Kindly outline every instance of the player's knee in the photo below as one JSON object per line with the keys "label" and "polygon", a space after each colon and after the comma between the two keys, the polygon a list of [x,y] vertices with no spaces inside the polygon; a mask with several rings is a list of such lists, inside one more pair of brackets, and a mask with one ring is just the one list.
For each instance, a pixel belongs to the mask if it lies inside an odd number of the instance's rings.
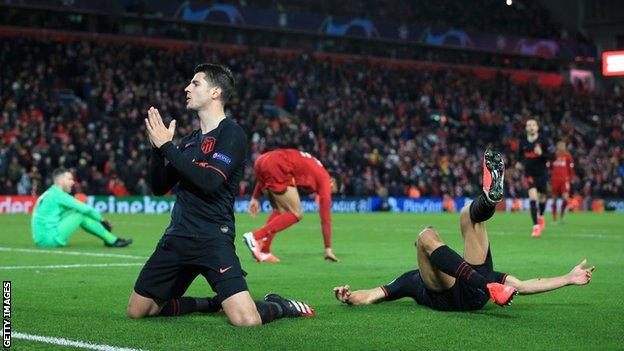
{"label": "player's knee", "polygon": [[471,204],[465,206],[461,209],[460,214],[460,222],[461,226],[465,226],[464,225],[469,223],[473,223],[473,220],[471,214]]}
{"label": "player's knee", "polygon": [[158,315],[160,311],[160,307],[156,304],[146,305],[139,302],[134,301],[131,299],[128,303],[127,310],[127,314],[128,318],[133,319],[137,319],[149,317]]}
{"label": "player's knee", "polygon": [[300,221],[303,218],[304,214],[300,207],[296,208],[290,209],[290,213],[291,211]]}
{"label": "player's knee", "polygon": [[[81,220],[80,225],[83,229],[90,224],[102,225],[100,223],[93,219],[87,216],[82,216]],[[104,228],[103,226],[102,228]]]}
{"label": "player's knee", "polygon": [[131,305],[133,304],[129,304],[127,308],[127,317],[131,319],[139,319],[144,318],[148,316],[148,311],[144,309],[139,308],[136,306]]}
{"label": "player's knee", "polygon": [[538,200],[539,195],[536,189],[534,188],[530,188],[528,192],[529,198],[531,200]]}
{"label": "player's knee", "polygon": [[437,232],[433,227],[429,226],[422,230],[419,234],[416,242],[416,246],[420,248],[426,249],[440,242],[440,238]]}
{"label": "player's knee", "polygon": [[259,314],[254,314],[236,313],[238,314],[228,315],[228,319],[230,323],[234,326],[245,327],[257,326],[262,324]]}
{"label": "player's knee", "polygon": [[462,207],[461,211],[460,212],[460,218],[470,218],[470,208],[472,203],[471,203]]}

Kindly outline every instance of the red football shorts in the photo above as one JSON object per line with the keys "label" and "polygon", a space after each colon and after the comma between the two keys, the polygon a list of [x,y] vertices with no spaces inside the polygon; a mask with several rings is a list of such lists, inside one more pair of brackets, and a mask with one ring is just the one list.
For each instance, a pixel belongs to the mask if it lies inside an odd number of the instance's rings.
{"label": "red football shorts", "polygon": [[254,169],[257,181],[264,183],[266,189],[273,191],[271,192],[281,193],[285,191],[288,186],[296,186],[294,179],[292,175],[293,173],[289,162],[285,162],[283,158],[272,155],[266,155],[270,157],[261,157],[256,161]]}
{"label": "red football shorts", "polygon": [[565,180],[553,180],[551,184],[551,191],[553,196],[558,197],[562,196],[563,193],[570,193],[570,185],[569,181]]}

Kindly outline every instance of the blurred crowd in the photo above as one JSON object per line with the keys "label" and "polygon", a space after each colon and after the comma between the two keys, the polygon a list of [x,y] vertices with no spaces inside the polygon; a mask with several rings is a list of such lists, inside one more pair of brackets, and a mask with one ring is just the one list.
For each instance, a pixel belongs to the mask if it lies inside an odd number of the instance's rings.
{"label": "blurred crowd", "polygon": [[[485,80],[450,70],[418,70],[371,64],[365,61],[334,62],[316,59],[308,54],[293,55],[261,54],[252,50],[219,51],[199,47],[181,51],[86,41],[58,42],[19,38],[4,38],[0,43],[0,100],[0,194],[40,194],[50,183],[51,170],[59,166],[73,169],[77,180],[76,191],[91,194],[150,194],[148,178],[149,146],[142,124],[148,107],[155,105],[166,119],[178,119],[177,138],[198,127],[198,120],[184,105],[184,88],[192,76],[193,68],[200,62],[219,62],[229,66],[237,77],[237,94],[226,110],[249,134],[248,163],[239,195],[249,195],[254,187],[253,163],[260,153],[275,147],[295,147],[313,154],[329,169],[339,175],[341,196],[470,196],[480,192],[481,156],[486,145],[492,144],[506,153],[508,166],[515,164],[519,138],[524,137],[524,120],[535,115],[540,122],[541,131],[550,141],[565,140],[576,162],[573,192],[586,196],[624,197],[624,157],[622,153],[624,121],[624,94],[618,86],[604,94],[584,92],[570,86],[555,90],[544,90],[534,85],[518,85],[501,76],[493,80]],[[526,187],[522,176],[510,166],[506,177],[509,196],[524,196]]]}
{"label": "blurred crowd", "polygon": [[[133,24],[134,17],[123,18],[100,15],[70,15],[60,12],[40,11],[32,11],[20,8],[0,7],[0,23],[10,26],[36,28],[43,28],[55,30],[105,33],[127,35],[133,37],[156,37],[216,44],[226,44],[245,45],[317,52],[340,53],[346,54],[437,62],[528,70],[549,71],[559,71],[562,67],[573,66],[581,69],[584,63],[572,62],[574,57],[581,54],[576,51],[577,46],[568,46],[562,45],[557,57],[551,58],[523,55],[497,54],[472,50],[457,50],[457,48],[425,45],[402,45],[393,42],[377,41],[370,41],[364,44],[358,39],[344,37],[338,38],[331,36],[313,36],[301,34],[252,30],[243,30],[226,26],[202,26],[195,24],[156,20],[157,16],[136,8],[139,5],[131,4],[128,11],[133,11],[142,16],[147,16],[151,20],[145,20],[140,27]],[[269,2],[259,2],[258,6],[270,6]],[[296,2],[289,4],[295,6],[292,10],[297,11]],[[337,7],[336,11],[340,12],[342,7]],[[586,53],[594,57],[596,53]]]}

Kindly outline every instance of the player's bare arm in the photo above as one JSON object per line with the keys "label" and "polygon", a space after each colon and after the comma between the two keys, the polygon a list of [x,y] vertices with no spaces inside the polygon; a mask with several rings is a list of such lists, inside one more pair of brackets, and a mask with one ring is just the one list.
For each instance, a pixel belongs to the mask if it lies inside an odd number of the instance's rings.
{"label": "player's bare arm", "polygon": [[595,266],[586,267],[587,260],[585,258],[568,273],[569,274],[551,278],[537,278],[523,281],[510,275],[506,279],[505,284],[514,287],[520,294],[525,295],[541,293],[550,291],[570,285],[587,285],[591,280]]}
{"label": "player's bare arm", "polygon": [[379,287],[373,289],[352,291],[349,285],[334,287],[333,291],[336,299],[344,303],[352,305],[366,305],[381,302],[385,297],[383,290]]}
{"label": "player's bare arm", "polygon": [[249,202],[248,207],[248,212],[251,217],[255,218],[258,212],[260,205],[259,200],[255,198],[252,197]]}
{"label": "player's bare arm", "polygon": [[331,207],[332,205],[331,194],[337,190],[335,178],[330,177],[329,182],[325,183],[319,190],[318,194],[319,202],[319,212],[322,228],[325,246],[324,251],[324,259],[333,262],[338,262],[339,260],[337,256],[333,252],[331,238],[332,234],[331,227]]}
{"label": "player's bare arm", "polygon": [[339,260],[335,254],[333,252],[332,248],[330,247],[326,248],[325,247],[324,258],[327,260],[334,262],[339,262]]}

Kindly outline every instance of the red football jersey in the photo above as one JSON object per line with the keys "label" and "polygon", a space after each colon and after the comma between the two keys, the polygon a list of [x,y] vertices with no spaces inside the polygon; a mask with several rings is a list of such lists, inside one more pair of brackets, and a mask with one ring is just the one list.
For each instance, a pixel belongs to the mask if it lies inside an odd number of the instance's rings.
{"label": "red football jersey", "polygon": [[331,194],[330,178],[329,174],[319,160],[307,153],[292,149],[286,149],[284,152],[287,158],[293,165],[293,174],[296,186],[303,189],[308,192],[319,193],[327,188]]}
{"label": "red football jersey", "polygon": [[277,149],[263,154],[256,160],[255,165],[256,178],[260,181],[254,190],[253,198],[258,198],[262,189],[266,188],[272,188],[277,191],[284,191],[279,186],[295,186],[311,193],[316,193],[322,196],[323,190],[328,190],[331,194],[330,178],[329,174],[320,162],[308,153],[299,151],[295,149]]}
{"label": "red football jersey", "polygon": [[279,193],[285,191],[288,186],[293,186],[318,195],[319,209],[323,235],[326,247],[331,247],[331,209],[332,205],[331,194],[331,177],[320,161],[308,153],[293,149],[278,149],[262,154],[256,161],[254,167],[256,178],[256,184],[252,197],[256,199],[260,197],[263,190],[267,189]]}
{"label": "red football jersey", "polygon": [[570,181],[574,175],[574,170],[573,172],[574,165],[572,157],[568,152],[563,152],[561,153],[557,152],[554,160],[550,164],[552,172],[552,180],[563,181]]}

